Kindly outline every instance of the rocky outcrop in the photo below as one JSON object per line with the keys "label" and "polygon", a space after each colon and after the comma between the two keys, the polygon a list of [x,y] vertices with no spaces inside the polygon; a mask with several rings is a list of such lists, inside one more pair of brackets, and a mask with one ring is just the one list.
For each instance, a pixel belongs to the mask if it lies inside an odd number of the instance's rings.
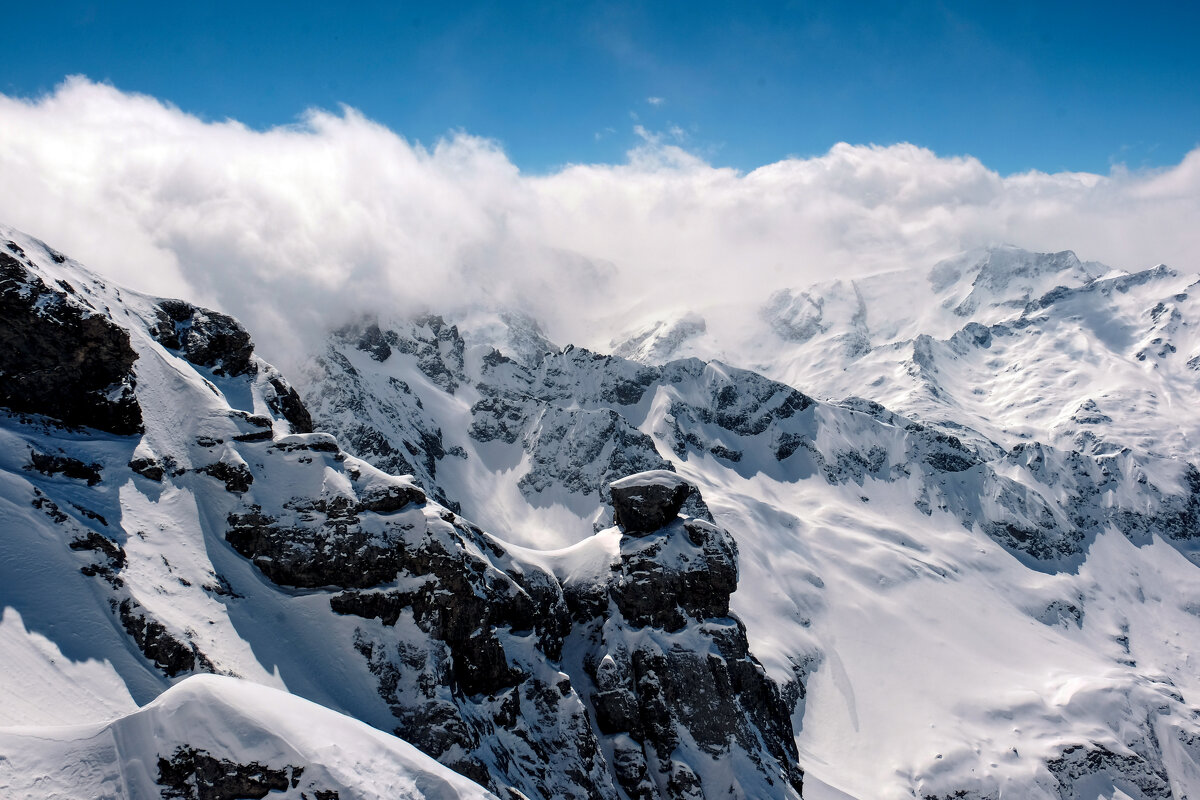
{"label": "rocky outcrop", "polygon": [[303,780],[305,791],[297,796],[308,797],[310,791],[314,800],[339,800],[339,791],[321,788],[316,784],[303,778],[305,767],[287,765],[277,768],[257,762],[241,763],[214,756],[205,750],[187,746],[178,746],[168,758],[160,756],[157,761],[158,777],[156,783],[162,787],[161,795],[164,800],[241,800],[245,798],[261,799],[272,792],[283,792],[300,787]]}
{"label": "rocky outcrop", "polygon": [[137,357],[131,346],[128,333],[90,305],[69,283],[61,282],[53,288],[34,273],[23,250],[11,240],[0,253],[0,406],[19,412],[41,414],[73,426],[84,426],[119,434],[134,434],[142,429],[142,414],[134,393],[135,380],[131,370]]}
{"label": "rocky outcrop", "polygon": [[379,681],[379,692],[396,718],[396,733],[452,768],[497,791],[509,785],[530,797],[612,798],[604,762],[583,705],[570,679],[553,665],[560,659],[569,617],[559,585],[549,574],[531,565],[518,565],[487,535],[447,512],[411,528],[400,544],[399,587],[368,591],[348,590],[330,597],[332,611],[382,622],[382,632],[361,629],[355,646]]}
{"label": "rocky outcrop", "polygon": [[1119,754],[1102,745],[1091,743],[1087,745],[1073,745],[1064,749],[1061,755],[1047,763],[1047,767],[1058,783],[1059,793],[1064,800],[1081,800],[1092,795],[1092,790],[1084,788],[1099,776],[1119,787],[1136,792],[1136,796],[1150,800],[1159,798],[1163,800],[1174,797],[1169,778],[1156,751],[1149,759],[1139,752],[1144,746],[1135,747],[1127,754]]}
{"label": "rocky outcrop", "polygon": [[42,453],[35,450],[30,452],[30,463],[26,468],[40,473],[47,476],[61,474],[69,478],[86,481],[87,485],[92,486],[102,481],[101,465],[97,463],[86,464],[78,459],[68,457]]}
{"label": "rocky outcrop", "polygon": [[193,364],[211,369],[214,375],[230,377],[254,372],[253,347],[250,335],[235,318],[176,299],[163,299],[158,304],[158,324],[149,331],[165,347],[176,351]]}
{"label": "rocky outcrop", "polygon": [[[306,399],[322,429],[336,432],[343,447],[388,473],[412,475],[417,483],[444,505],[453,508],[455,504],[441,492],[437,480],[438,462],[447,455],[440,429],[407,382],[392,378],[388,379],[386,396],[370,390],[371,385],[352,362],[359,351],[378,361],[392,356],[391,340],[399,341],[395,332],[375,334],[376,326],[363,332],[346,328],[334,337],[325,353],[314,359],[308,368],[308,382],[312,387]],[[427,367],[439,375],[430,362]]]}
{"label": "rocky outcrop", "polygon": [[227,518],[226,540],[273,582],[286,587],[325,590],[331,612],[359,620],[352,647],[363,659],[393,717],[395,733],[447,765],[497,791],[511,786],[530,797],[613,798],[603,758],[587,718],[584,702],[557,666],[570,619],[559,583],[541,568],[515,561],[495,540],[453,513],[426,500],[425,493],[406,480],[385,476],[341,453],[325,434],[279,438],[270,447],[320,475],[326,469],[342,470],[349,480],[347,488],[313,497],[293,497],[274,506],[247,504]]}
{"label": "rocky outcrop", "polygon": [[617,519],[637,518],[636,535],[622,537],[616,562],[589,580],[576,577],[565,585],[565,597],[577,624],[570,637],[582,655],[581,665],[597,727],[620,788],[629,798],[687,798],[732,795],[784,797],[801,791],[802,781],[791,724],[791,710],[779,687],[768,678],[749,650],[743,625],[729,613],[729,599],[737,584],[737,549],[729,532],[702,520],[675,517],[689,489],[685,481],[670,473],[652,473],[613,483]]}
{"label": "rocky outcrop", "polygon": [[659,530],[669,530],[670,536],[641,532],[632,535],[642,541],[626,541],[622,543],[619,569],[614,570],[608,594],[625,619],[636,627],[650,626],[672,632],[683,628],[688,622],[729,616],[729,598],[737,584],[737,547],[729,532],[703,520],[685,519],[677,527],[674,520],[663,524]]}
{"label": "rocky outcrop", "polygon": [[[593,574],[564,577],[512,556],[502,544],[450,511],[430,503],[415,486],[344,461],[353,492],[288,500],[278,507],[248,506],[229,516],[226,540],[278,585],[328,591],[331,611],[361,620],[353,644],[378,682],[378,692],[393,714],[396,733],[454,769],[500,792],[508,786],[531,797],[615,798],[619,796],[680,798],[724,793],[730,773],[749,795],[798,793],[801,777],[791,735],[790,708],[750,653],[742,623],[729,616],[729,600],[737,581],[736,548],[729,534],[707,521],[677,516],[694,489],[671,472],[641,474],[613,485],[622,518],[638,529],[638,536],[624,537],[617,559]],[[316,434],[276,440],[273,449],[325,441]],[[311,449],[327,460],[345,456]]]}
{"label": "rocky outcrop", "polygon": [[297,391],[280,376],[272,376],[268,382],[274,394],[267,394],[267,402],[272,411],[287,420],[291,427],[292,432],[297,434],[310,433],[314,431],[314,425],[310,413],[302,401]]}
{"label": "rocky outcrop", "polygon": [[351,343],[358,350],[367,354],[377,362],[385,362],[396,352],[414,357],[421,372],[442,390],[453,393],[464,379],[464,357],[465,343],[456,326],[447,324],[441,316],[428,314],[417,317],[402,331],[381,329],[376,321],[366,321],[340,329],[334,335],[341,341]]}
{"label": "rocky outcrop", "polygon": [[169,677],[196,670],[211,672],[214,666],[193,643],[180,641],[160,622],[152,618],[130,597],[115,605],[121,624],[142,653],[160,670]]}
{"label": "rocky outcrop", "polygon": [[397,519],[363,521],[363,516],[394,512],[409,503],[424,502],[424,494],[414,487],[396,487],[395,492],[374,494],[361,499],[339,495],[329,498],[294,498],[276,515],[268,515],[256,504],[227,516],[226,539],[239,553],[253,561],[272,581],[280,585],[302,588],[329,586],[362,588],[376,585],[395,577],[403,565],[406,535],[424,523],[419,515],[402,515]]}
{"label": "rocky outcrop", "polygon": [[688,496],[690,487],[686,481],[675,473],[665,470],[656,470],[635,474],[613,482],[610,487],[615,523],[626,533],[633,535],[648,533],[662,528],[675,519]]}

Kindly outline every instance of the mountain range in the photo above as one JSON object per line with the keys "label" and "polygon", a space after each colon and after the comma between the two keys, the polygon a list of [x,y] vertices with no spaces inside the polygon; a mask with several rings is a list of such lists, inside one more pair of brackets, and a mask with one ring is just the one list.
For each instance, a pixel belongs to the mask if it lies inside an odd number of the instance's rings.
{"label": "mountain range", "polygon": [[1193,656],[1200,639],[1200,479],[1195,396],[1200,382],[1200,278],[1160,266],[1130,274],[1061,254],[996,247],[897,272],[796,287],[769,295],[733,329],[695,311],[651,319],[613,335],[609,354],[555,342],[518,307],[390,317],[369,310],[336,330],[288,377],[255,355],[250,331],[222,313],[117,287],[34,238],[0,228],[0,490],[4,543],[0,565],[0,795],[18,797],[245,797],[812,798],[1183,798],[1200,794],[1200,682]]}

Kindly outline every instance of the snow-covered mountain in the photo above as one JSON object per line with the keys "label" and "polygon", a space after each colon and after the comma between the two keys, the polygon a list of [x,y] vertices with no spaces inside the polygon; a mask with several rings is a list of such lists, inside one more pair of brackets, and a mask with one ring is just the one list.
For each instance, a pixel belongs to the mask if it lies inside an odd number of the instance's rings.
{"label": "snow-covered mountain", "polygon": [[1128,275],[1063,254],[1036,254],[1005,247],[972,253],[929,267],[776,293],[730,338],[696,314],[648,323],[612,346],[634,360],[552,345],[532,321],[515,314],[367,320],[334,333],[302,379],[302,392],[319,426],[337,433],[350,451],[412,474],[437,497],[454,498],[466,515],[528,547],[566,547],[609,525],[608,484],[628,471],[672,469],[698,487],[715,521],[733,533],[740,551],[741,579],[731,607],[746,623],[750,647],[791,700],[808,797],[1185,797],[1200,791],[1195,651],[1200,639],[1200,477],[1193,410],[1200,385],[1197,280],[1161,266]]}
{"label": "snow-covered mountain", "polygon": [[437,763],[396,737],[280,690],[229,677],[198,675],[168,689],[153,701],[112,721],[0,729],[0,786],[10,798],[176,798],[261,797],[326,800],[343,797],[453,800],[495,797],[476,784]]}
{"label": "snow-covered mountain", "polygon": [[408,477],[395,477],[344,451],[332,434],[314,431],[311,416],[283,375],[254,355],[249,334],[233,319],[180,301],[146,297],[114,287],[36,240],[5,230],[0,244],[0,504],[4,521],[0,582],[0,794],[6,797],[82,796],[234,798],[278,791],[293,797],[485,796],[577,798],[739,796],[799,797],[802,786],[790,709],[794,683],[776,684],[749,650],[743,623],[728,610],[738,578],[738,550],[729,532],[679,510],[704,508],[693,487],[668,472],[628,476],[611,498],[621,522],[555,552],[512,546],[433,500]]}
{"label": "snow-covered mountain", "polygon": [[5,534],[0,570],[0,794],[20,797],[459,796],[595,797],[1022,798],[1181,798],[1200,795],[1200,475],[1194,414],[1200,380],[1198,280],[1163,267],[1126,275],[1072,256],[996,248],[910,271],[776,292],[734,326],[705,312],[648,321],[613,341],[613,356],[551,342],[536,321],[514,309],[410,318],[372,316],[333,332],[293,385],[254,354],[250,336],[235,320],[194,306],[120,290],[39,242],[4,229],[0,245],[0,498]]}

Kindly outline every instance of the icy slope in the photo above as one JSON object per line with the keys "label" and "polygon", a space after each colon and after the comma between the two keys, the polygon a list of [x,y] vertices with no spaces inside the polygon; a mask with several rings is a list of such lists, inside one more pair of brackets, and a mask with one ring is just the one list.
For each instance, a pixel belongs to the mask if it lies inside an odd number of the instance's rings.
{"label": "icy slope", "polygon": [[[333,435],[313,431],[308,411],[280,374],[254,356],[250,336],[233,319],[183,303],[125,293],[34,240],[5,230],[0,275],[0,389],[10,410],[0,415],[0,505],[5,523],[0,578],[0,671],[5,726],[104,721],[135,710],[194,673],[218,673],[289,692],[404,738],[427,754],[495,791],[542,798],[799,796],[800,782],[786,687],[768,678],[727,606],[738,572],[728,533],[701,521],[665,522],[647,548],[613,527],[594,539],[611,557],[599,571],[555,573],[537,553],[511,547],[437,502],[406,477],[392,476],[344,452]],[[149,777],[159,782],[209,770],[214,759],[270,758],[270,771],[302,766],[227,740],[215,751],[203,740],[184,753],[155,752],[175,766]],[[455,359],[455,343],[436,336],[412,353],[444,395],[455,388],[453,370],[438,371],[439,359]],[[619,684],[628,721],[600,723],[595,698]],[[13,733],[5,763],[45,769],[35,746]],[[717,682],[696,696],[672,666],[683,664]],[[39,404],[48,384],[70,402]],[[695,566],[720,562],[715,583]],[[20,767],[13,786],[38,780]],[[638,603],[624,602],[630,582],[638,585]],[[704,595],[693,602],[683,585]]]}
{"label": "icy slope", "polygon": [[[608,483],[630,467],[674,469],[700,488],[714,519],[734,534],[740,553],[740,581],[731,606],[746,623],[750,646],[777,682],[790,688],[801,755],[813,791],[860,797],[1184,797],[1200,792],[1200,718],[1193,654],[1200,643],[1200,477],[1190,408],[1196,403],[1194,278],[1162,268],[1125,276],[1065,253],[1037,255],[1005,248],[963,256],[934,268],[800,291],[771,299],[740,341],[722,340],[694,318],[650,326],[617,349],[646,360],[639,363],[573,348],[509,358],[504,327],[438,319],[372,321],[338,332],[305,378],[304,393],[321,423],[342,431],[347,407],[393,404],[398,382],[425,429],[440,431],[443,452],[419,481],[460,501],[464,512],[516,541],[535,547],[568,546],[607,524]],[[351,434],[417,455],[422,443],[386,414]],[[654,354],[739,354],[787,383],[711,360],[655,361]],[[436,335],[446,355],[413,353]]]}
{"label": "icy slope", "polygon": [[12,800],[50,800],[58,798],[259,797],[266,795],[282,798],[444,800],[494,797],[477,785],[432,760],[404,742],[363,723],[278,690],[228,677],[192,676],[140,709],[109,723],[54,727],[0,728],[0,793]]}

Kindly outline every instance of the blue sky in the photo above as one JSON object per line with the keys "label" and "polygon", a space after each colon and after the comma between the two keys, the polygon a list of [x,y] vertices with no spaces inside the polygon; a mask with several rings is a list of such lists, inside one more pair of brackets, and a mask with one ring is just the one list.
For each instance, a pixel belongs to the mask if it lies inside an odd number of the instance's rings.
{"label": "blue sky", "polygon": [[1200,3],[859,2],[855,3],[536,3],[381,3],[356,6],[254,3],[22,3],[6,8],[6,42],[0,50],[0,92],[37,97],[74,73],[163,99],[206,119],[236,118],[258,129],[292,122],[308,107],[334,108],[345,102],[410,139],[428,143],[455,129],[496,139],[520,168],[537,174],[571,162],[620,162],[637,139],[636,126],[661,134],[715,163],[746,170],[787,157],[821,154],[836,142],[889,144],[906,140],[945,155],[971,154],[1002,174],[1032,169],[1107,172],[1115,162],[1138,168],[1175,164],[1200,141]]}

